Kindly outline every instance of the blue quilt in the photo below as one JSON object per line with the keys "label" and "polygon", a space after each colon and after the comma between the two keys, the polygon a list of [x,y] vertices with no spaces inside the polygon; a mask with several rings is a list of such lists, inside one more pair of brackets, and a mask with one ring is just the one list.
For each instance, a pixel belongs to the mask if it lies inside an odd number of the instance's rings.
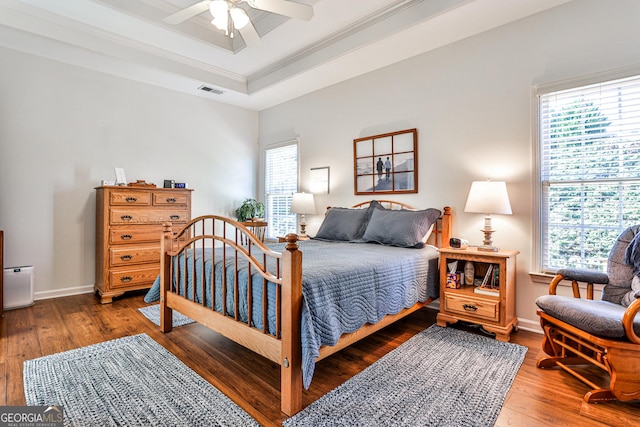
{"label": "blue quilt", "polygon": [[[342,334],[355,331],[367,323],[375,324],[388,314],[394,314],[421,301],[438,298],[438,251],[430,246],[420,249],[392,247],[369,243],[325,242],[312,239],[298,242],[303,255],[303,299],[301,332],[304,388],[308,388],[313,375],[316,358],[322,345],[335,345]],[[212,286],[206,285],[205,304],[210,307],[215,299],[215,310],[222,311],[223,304],[221,278],[225,269],[219,249],[214,250],[216,263],[211,262],[212,250],[208,249],[204,252],[206,277],[211,277],[212,264],[215,264],[215,298],[212,298]],[[262,330],[262,306],[263,278],[258,274],[252,271],[252,298],[257,302],[252,309],[252,326]],[[246,299],[248,270],[245,262],[240,264],[239,295],[246,297],[240,300],[238,312],[240,319],[246,323],[249,309]],[[202,299],[202,290],[193,291],[192,278],[187,276],[175,278],[180,294],[201,303]],[[234,272],[233,261],[228,259],[226,271],[227,283],[227,294],[224,300],[228,315],[234,316],[233,289]],[[268,332],[275,335],[275,286],[270,283],[267,289],[268,311]],[[159,277],[145,297],[146,302],[159,301]],[[196,253],[196,276],[202,273],[202,250]],[[285,244],[271,244],[269,248],[279,252],[284,249]],[[187,257],[187,264],[192,265],[192,252]],[[183,258],[174,261],[185,263]]]}

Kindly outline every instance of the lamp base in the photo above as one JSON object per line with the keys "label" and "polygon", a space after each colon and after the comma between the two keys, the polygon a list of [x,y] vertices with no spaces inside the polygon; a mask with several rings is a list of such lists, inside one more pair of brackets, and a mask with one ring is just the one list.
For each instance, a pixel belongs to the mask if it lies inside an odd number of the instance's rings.
{"label": "lamp base", "polygon": [[477,247],[478,250],[481,251],[494,252],[498,252],[500,249],[498,247],[487,245],[482,245]]}

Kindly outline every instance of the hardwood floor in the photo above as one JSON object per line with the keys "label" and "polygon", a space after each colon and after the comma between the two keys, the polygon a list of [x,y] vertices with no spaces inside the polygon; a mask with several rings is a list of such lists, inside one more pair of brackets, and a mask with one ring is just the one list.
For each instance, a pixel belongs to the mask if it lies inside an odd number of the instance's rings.
{"label": "hardwood floor", "polygon": [[[141,333],[146,333],[178,357],[186,364],[232,399],[264,426],[279,426],[286,417],[279,409],[279,366],[264,359],[200,325],[194,324],[176,328],[171,333],[163,334],[136,309],[145,305],[142,293],[115,299],[112,304],[102,305],[92,294],[39,301],[32,307],[8,311],[0,322],[0,405],[25,405],[22,374],[23,361],[120,337]],[[541,335],[522,330],[512,335],[512,342],[526,346],[530,349],[510,391],[496,424],[500,426],[625,426],[637,424],[640,414],[640,402],[626,403],[586,404],[581,401],[587,387],[567,374],[558,370],[541,371],[534,366],[540,352]],[[311,388],[303,393],[305,406],[357,373],[435,321],[435,310],[424,309],[318,363]]]}

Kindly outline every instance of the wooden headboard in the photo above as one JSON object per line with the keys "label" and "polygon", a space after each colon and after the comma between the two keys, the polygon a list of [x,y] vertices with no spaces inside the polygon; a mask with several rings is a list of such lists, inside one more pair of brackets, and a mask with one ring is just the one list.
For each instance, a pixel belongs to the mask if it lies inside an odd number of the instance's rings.
{"label": "wooden headboard", "polygon": [[[449,239],[451,238],[452,218],[451,208],[449,206],[445,206],[442,210],[442,215],[436,222],[430,237],[428,243],[439,248],[445,247],[449,246]],[[401,202],[389,200],[375,200],[387,209],[400,209],[417,210],[412,206]],[[368,207],[371,201],[366,201],[353,205],[353,208],[363,208]]]}

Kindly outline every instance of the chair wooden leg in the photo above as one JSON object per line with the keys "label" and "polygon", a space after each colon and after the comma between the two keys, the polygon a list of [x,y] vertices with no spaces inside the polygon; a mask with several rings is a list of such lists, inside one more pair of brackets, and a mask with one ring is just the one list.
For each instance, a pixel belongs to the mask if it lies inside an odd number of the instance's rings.
{"label": "chair wooden leg", "polygon": [[609,368],[610,380],[609,389],[616,398],[622,401],[627,401],[640,399],[640,358],[637,351],[613,347],[608,349],[608,351],[604,357],[608,363]]}

